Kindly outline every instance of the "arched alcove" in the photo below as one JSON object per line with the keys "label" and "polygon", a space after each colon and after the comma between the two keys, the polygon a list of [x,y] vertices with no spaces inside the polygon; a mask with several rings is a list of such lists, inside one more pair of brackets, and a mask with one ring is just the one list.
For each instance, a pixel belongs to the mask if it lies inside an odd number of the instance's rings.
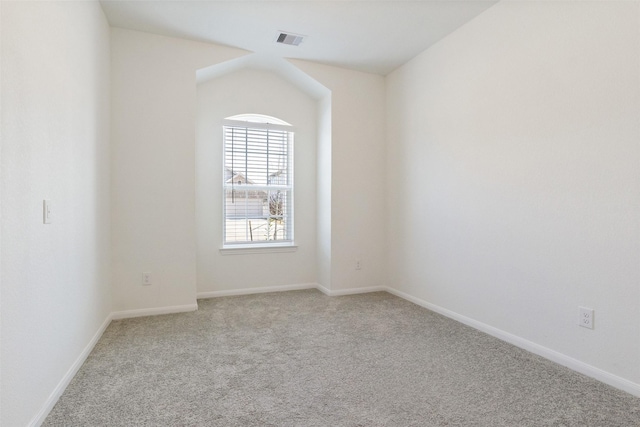
{"label": "arched alcove", "polygon": [[[330,227],[325,222],[330,216],[330,150],[325,149],[331,140],[329,91],[282,59],[281,66],[268,68],[254,66],[243,59],[215,67],[198,72],[196,138],[196,213],[197,247],[197,283],[199,296],[208,296],[250,288],[264,288],[315,284],[319,282],[320,270],[320,254],[330,264]],[[222,120],[247,112],[274,117],[294,126],[296,131],[294,156],[295,178],[295,248],[222,251],[222,186],[219,181],[222,176]]]}

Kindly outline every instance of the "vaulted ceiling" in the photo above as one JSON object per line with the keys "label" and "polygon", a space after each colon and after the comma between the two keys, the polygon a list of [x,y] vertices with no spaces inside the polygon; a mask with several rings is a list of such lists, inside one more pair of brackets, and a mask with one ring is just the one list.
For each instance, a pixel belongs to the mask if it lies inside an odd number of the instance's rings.
{"label": "vaulted ceiling", "polygon": [[[473,0],[367,1],[342,0],[338,1],[265,1],[177,1],[101,0],[102,7],[112,26],[226,45],[254,52],[266,61],[272,58],[290,58],[303,59],[377,74],[386,75],[493,5],[496,1]],[[307,36],[299,46],[291,46],[275,43],[279,30]]]}

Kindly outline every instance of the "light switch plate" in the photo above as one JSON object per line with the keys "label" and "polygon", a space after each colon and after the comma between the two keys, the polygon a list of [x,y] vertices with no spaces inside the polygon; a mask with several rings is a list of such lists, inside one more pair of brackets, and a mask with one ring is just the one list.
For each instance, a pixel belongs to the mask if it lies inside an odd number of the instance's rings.
{"label": "light switch plate", "polygon": [[46,224],[50,224],[51,222],[51,218],[52,214],[51,209],[51,202],[52,201],[44,199],[46,200],[43,200],[43,223]]}

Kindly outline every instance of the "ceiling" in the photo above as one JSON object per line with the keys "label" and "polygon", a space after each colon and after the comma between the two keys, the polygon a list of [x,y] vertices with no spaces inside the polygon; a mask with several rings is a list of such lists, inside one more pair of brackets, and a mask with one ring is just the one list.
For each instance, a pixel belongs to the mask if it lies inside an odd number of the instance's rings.
{"label": "ceiling", "polygon": [[[258,53],[260,58],[292,58],[308,60],[381,75],[386,75],[461,26],[497,2],[481,0],[430,0],[412,1],[398,0],[390,1],[372,0],[308,1],[304,0],[286,1],[208,1],[100,0],[111,26],[231,46]],[[279,30],[308,36],[298,47],[275,43]]]}

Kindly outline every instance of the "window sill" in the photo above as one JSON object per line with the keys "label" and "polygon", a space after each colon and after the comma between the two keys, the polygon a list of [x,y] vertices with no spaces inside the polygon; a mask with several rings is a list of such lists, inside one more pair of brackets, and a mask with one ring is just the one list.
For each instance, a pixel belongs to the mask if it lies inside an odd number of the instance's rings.
{"label": "window sill", "polygon": [[239,255],[254,254],[275,253],[296,252],[298,247],[297,245],[246,245],[247,246],[235,247],[224,247],[219,249],[221,255]]}

